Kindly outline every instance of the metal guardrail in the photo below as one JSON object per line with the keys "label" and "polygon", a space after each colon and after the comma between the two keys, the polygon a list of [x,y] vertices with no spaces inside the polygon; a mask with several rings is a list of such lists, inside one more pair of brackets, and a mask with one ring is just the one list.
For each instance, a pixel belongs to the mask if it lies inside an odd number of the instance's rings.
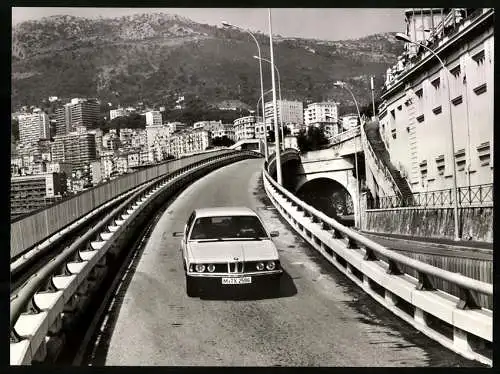
{"label": "metal guardrail", "polygon": [[330,145],[335,145],[342,142],[360,135],[360,126],[357,126],[353,128],[338,134],[334,136],[330,137]]}
{"label": "metal guardrail", "polygon": [[[275,182],[266,170],[263,170],[264,186],[269,197],[280,213],[300,235],[321,253],[324,257],[374,298],[394,313],[427,335],[448,348],[466,357],[491,365],[492,359],[471,348],[471,341],[492,342],[492,311],[482,308],[478,305],[476,292],[491,296],[493,292],[493,285],[466,277],[460,274],[449,272],[405,256],[388,249],[344,226],[301,200]],[[460,298],[435,289],[433,277],[452,283],[460,288]],[[437,318],[443,326],[449,326],[453,329],[452,338],[440,332],[427,320],[432,317]],[[403,265],[417,271],[418,279],[403,273],[399,267]],[[413,312],[407,313],[401,305],[407,305]]]}
{"label": "metal guardrail", "polygon": [[237,152],[232,154],[215,156],[184,167],[155,181],[149,183],[138,191],[134,193],[110,213],[98,224],[55,257],[25,283],[11,298],[10,320],[11,340],[10,348],[12,365],[27,364],[44,357],[49,342],[57,339],[57,335],[65,321],[69,320],[88,298],[88,290],[101,280],[106,270],[106,253],[111,253],[119,246],[118,242],[122,234],[129,232],[135,219],[139,217],[151,203],[157,199],[162,193],[170,191],[205,172],[228,163],[251,157],[258,157],[252,152]]}
{"label": "metal guardrail", "polygon": [[[377,169],[382,172],[386,179],[391,185],[394,192],[402,196],[401,192],[394,179],[392,175],[385,164],[381,161],[380,161],[367,138],[366,133],[364,127],[365,122],[360,125],[361,133],[362,145],[366,159],[371,159],[375,162],[373,162]],[[365,151],[368,150],[368,152]]]}
{"label": "metal guardrail", "polygon": [[[442,189],[444,190],[426,191],[413,193],[411,199],[405,199],[400,196],[387,196],[381,197],[368,203],[368,209],[385,209],[405,207],[425,207],[429,208],[436,207],[452,207],[454,202],[453,193],[453,189]],[[459,207],[488,206],[493,206],[493,183],[488,184],[462,187],[458,188]]]}

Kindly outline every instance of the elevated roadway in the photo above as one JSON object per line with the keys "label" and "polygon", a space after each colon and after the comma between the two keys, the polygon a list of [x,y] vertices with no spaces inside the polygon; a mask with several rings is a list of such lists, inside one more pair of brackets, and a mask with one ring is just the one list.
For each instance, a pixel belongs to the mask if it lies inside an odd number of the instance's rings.
{"label": "elevated roadway", "polygon": [[[262,188],[261,175],[263,159],[241,161],[218,170],[193,183],[166,209],[145,241],[145,245],[115,293],[103,316],[98,316],[96,332],[87,340],[92,343],[81,350],[82,364],[94,365],[239,366],[479,366],[477,362],[467,360],[451,352],[412,328],[387,311],[349,281],[290,229],[273,209]],[[276,240],[286,274],[282,278],[280,295],[271,295],[262,290],[241,294],[210,293],[198,298],[187,298],[178,238],[172,237],[172,232],[182,230],[188,216],[194,208],[220,205],[246,205],[258,211],[269,230],[278,230],[281,234]]]}

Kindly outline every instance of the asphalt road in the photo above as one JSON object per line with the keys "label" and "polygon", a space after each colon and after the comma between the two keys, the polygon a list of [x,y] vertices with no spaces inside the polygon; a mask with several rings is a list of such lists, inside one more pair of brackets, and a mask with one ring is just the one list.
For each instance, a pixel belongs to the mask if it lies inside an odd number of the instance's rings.
{"label": "asphalt road", "polygon": [[[267,200],[261,186],[261,174],[262,160],[246,160],[220,169],[192,184],[167,208],[152,232],[133,269],[129,279],[116,295],[103,321],[90,353],[84,363],[91,365],[206,366],[479,366],[452,353],[407,325],[370,298],[293,233]],[[182,230],[187,218],[194,208],[220,205],[246,205],[258,211],[269,230],[278,230],[280,235],[275,241],[279,249],[283,266],[286,272],[282,280],[280,295],[269,295],[262,290],[232,295],[215,293],[196,298],[187,297],[178,238],[172,237],[172,232]]]}

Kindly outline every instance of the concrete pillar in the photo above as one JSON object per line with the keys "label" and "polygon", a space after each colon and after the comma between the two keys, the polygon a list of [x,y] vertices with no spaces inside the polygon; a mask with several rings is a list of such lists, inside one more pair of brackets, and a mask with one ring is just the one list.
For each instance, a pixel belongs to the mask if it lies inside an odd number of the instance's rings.
{"label": "concrete pillar", "polygon": [[386,289],[384,294],[386,303],[388,304],[388,306],[392,307],[396,305],[395,295],[393,293]]}
{"label": "concrete pillar", "polygon": [[463,330],[456,327],[454,327],[453,334],[453,343],[456,348],[463,352],[466,351],[470,351],[472,350],[468,341],[468,337],[467,333]]}
{"label": "concrete pillar", "polygon": [[427,324],[425,318],[425,312],[421,309],[417,307],[415,307],[414,315],[414,319],[416,323],[426,326]]}

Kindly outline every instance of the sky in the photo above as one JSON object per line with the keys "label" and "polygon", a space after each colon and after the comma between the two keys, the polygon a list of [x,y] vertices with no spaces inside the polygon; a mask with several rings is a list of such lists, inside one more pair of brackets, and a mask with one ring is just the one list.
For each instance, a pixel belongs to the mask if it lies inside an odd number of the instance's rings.
{"label": "sky", "polygon": [[[331,40],[338,40],[363,37],[367,35],[384,32],[400,32],[404,30],[404,10],[389,8],[357,8],[353,9],[337,8],[274,8],[272,12],[272,23],[273,33],[288,37],[313,38]],[[53,15],[70,15],[89,18],[97,18],[101,16],[105,18],[123,16],[138,13],[150,13],[163,12],[180,15],[191,19],[196,22],[219,26],[222,20],[252,31],[259,31],[268,33],[268,12],[266,8],[99,8],[29,7],[12,7],[12,20],[13,24],[28,20],[34,20]]]}

